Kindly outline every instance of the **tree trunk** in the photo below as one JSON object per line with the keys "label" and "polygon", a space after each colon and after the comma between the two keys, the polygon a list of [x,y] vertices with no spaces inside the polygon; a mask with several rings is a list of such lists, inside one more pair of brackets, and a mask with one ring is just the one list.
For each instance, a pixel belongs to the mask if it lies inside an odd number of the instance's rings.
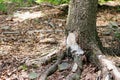
{"label": "tree trunk", "polygon": [[88,49],[90,44],[88,43],[92,43],[99,44],[100,47],[101,45],[100,41],[97,35],[96,26],[96,16],[97,4],[98,0],[71,0],[70,2],[68,15],[67,22],[67,29],[66,27],[67,32],[72,31],[76,31],[79,35],[79,42],[81,47],[86,49],[86,48]]}
{"label": "tree trunk", "polygon": [[[100,50],[104,49],[102,47],[102,45],[98,36],[97,30],[96,27],[96,16],[97,6],[98,0],[71,0],[69,5],[69,9],[67,21],[67,26],[66,31],[67,33],[72,32],[74,31],[78,33],[78,41],[79,45],[83,48],[81,49],[87,50],[91,50],[91,48],[100,48]],[[96,59],[97,60],[93,60],[95,59],[97,54],[95,54],[91,56],[92,55],[88,53],[87,56],[89,56],[90,61],[94,63],[95,63],[95,65],[99,66],[98,64],[98,60]],[[98,54],[100,54],[99,52]]]}

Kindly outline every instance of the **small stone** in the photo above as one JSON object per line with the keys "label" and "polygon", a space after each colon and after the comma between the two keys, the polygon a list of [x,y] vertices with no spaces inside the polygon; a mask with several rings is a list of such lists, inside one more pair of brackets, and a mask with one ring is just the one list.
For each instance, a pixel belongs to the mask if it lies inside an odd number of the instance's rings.
{"label": "small stone", "polygon": [[112,31],[105,31],[107,32],[103,32],[104,37],[105,36],[109,36],[111,32]]}
{"label": "small stone", "polygon": [[60,63],[62,64],[58,65],[59,71],[65,70],[68,69],[69,65],[70,64],[63,62],[65,63]]}
{"label": "small stone", "polygon": [[6,21],[12,21],[13,19],[14,18],[10,16],[6,18]]}
{"label": "small stone", "polygon": [[0,27],[1,30],[10,30],[12,28],[9,26],[4,26]]}
{"label": "small stone", "polygon": [[72,68],[72,72],[76,72],[76,71],[78,67],[77,63],[74,63],[74,64]]}

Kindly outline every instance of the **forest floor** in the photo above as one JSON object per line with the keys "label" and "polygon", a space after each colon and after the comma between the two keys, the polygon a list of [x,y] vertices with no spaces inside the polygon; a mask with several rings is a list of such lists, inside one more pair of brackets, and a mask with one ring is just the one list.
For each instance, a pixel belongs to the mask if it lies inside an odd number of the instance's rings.
{"label": "forest floor", "polygon": [[[40,58],[50,54],[56,50],[58,50],[65,36],[65,32],[66,22],[67,15],[62,11],[55,7],[47,4],[38,7],[24,8],[19,9],[19,10],[14,12],[14,13],[6,15],[2,14],[0,16],[0,80],[28,80],[32,79],[39,80],[39,76],[51,66],[56,60],[54,60],[46,65],[42,64],[39,60]],[[119,41],[120,37],[119,33],[120,21],[120,7],[118,8],[99,7],[97,15],[97,27],[98,33],[104,47],[111,47],[114,49],[120,49],[120,43]],[[83,67],[82,79],[80,80],[95,80],[95,77],[97,73],[95,71],[96,68],[91,64],[85,64]],[[72,64],[66,60],[64,60],[63,63],[68,66],[68,67],[63,70],[57,70],[54,74],[50,76],[48,80],[64,80],[65,76],[71,71],[68,69]],[[120,57],[114,56],[115,57],[109,56],[108,57],[108,58],[115,62],[116,66],[120,69]]]}

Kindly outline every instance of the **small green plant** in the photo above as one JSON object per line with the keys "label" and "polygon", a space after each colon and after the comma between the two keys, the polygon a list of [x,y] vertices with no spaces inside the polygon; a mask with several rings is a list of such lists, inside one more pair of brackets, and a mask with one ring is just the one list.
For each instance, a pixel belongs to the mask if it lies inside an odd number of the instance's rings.
{"label": "small green plant", "polygon": [[29,77],[30,79],[34,79],[38,77],[39,75],[35,72],[30,72]]}
{"label": "small green plant", "polygon": [[28,70],[28,67],[24,64],[25,65],[21,65],[19,68],[23,70]]}
{"label": "small green plant", "polygon": [[117,9],[117,11],[120,11],[120,6],[118,6]]}
{"label": "small green plant", "polygon": [[6,14],[7,11],[7,7],[4,5],[6,4],[0,3],[0,10],[1,12],[5,12]]}
{"label": "small green plant", "polygon": [[114,33],[115,37],[116,38],[120,40],[120,32],[117,31]]}

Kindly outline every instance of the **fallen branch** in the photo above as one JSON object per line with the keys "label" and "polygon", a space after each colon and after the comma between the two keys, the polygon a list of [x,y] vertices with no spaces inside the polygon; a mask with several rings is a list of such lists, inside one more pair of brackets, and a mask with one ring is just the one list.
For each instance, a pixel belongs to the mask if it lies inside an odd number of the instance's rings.
{"label": "fallen branch", "polygon": [[40,7],[40,5],[36,5],[38,6],[30,7],[19,7],[19,10],[33,10],[41,8]]}
{"label": "fallen branch", "polygon": [[2,33],[5,34],[20,34],[20,32],[18,31],[9,32],[11,31],[6,31]]}
{"label": "fallen branch", "polygon": [[46,38],[42,40],[40,40],[40,43],[42,43],[45,44],[43,43],[48,44],[57,44],[58,43],[57,40],[56,40],[53,38]]}
{"label": "fallen branch", "polygon": [[39,33],[37,32],[42,33],[51,33],[54,32],[52,33],[56,32],[54,33],[63,32],[65,31],[61,30],[54,30],[56,31],[52,30],[30,30],[32,31],[27,31],[28,34]]}

